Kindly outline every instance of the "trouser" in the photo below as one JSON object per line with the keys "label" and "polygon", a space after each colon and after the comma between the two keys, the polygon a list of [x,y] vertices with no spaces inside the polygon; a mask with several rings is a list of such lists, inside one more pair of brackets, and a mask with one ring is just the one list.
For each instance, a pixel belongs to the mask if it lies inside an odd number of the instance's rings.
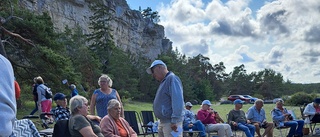
{"label": "trouser", "polygon": [[255,131],[255,126],[250,124],[242,123],[237,123],[238,125],[238,129],[245,132],[246,136],[249,137],[254,137]]}
{"label": "trouser", "polygon": [[311,119],[312,123],[320,123],[320,115],[313,115],[315,116]]}
{"label": "trouser", "polygon": [[[170,133],[174,130],[171,129],[171,123],[164,123],[160,122],[158,128],[158,137],[172,137],[174,136]],[[182,122],[178,122],[180,123],[177,123],[178,129],[179,127],[181,131],[179,132],[172,132],[175,133],[179,133],[178,136],[175,137],[182,137],[182,129],[183,131],[182,126]]]}
{"label": "trouser", "polygon": [[217,131],[218,132],[218,136],[221,137],[231,137],[233,133],[232,132],[231,128],[229,124],[208,124],[206,127],[206,131],[209,132]]}
{"label": "trouser", "polygon": [[295,121],[290,121],[284,122],[284,126],[290,127],[289,134],[288,132],[288,137],[293,137],[294,135],[298,135],[302,136],[303,134],[302,129],[303,131],[304,121],[302,120],[293,120]]}

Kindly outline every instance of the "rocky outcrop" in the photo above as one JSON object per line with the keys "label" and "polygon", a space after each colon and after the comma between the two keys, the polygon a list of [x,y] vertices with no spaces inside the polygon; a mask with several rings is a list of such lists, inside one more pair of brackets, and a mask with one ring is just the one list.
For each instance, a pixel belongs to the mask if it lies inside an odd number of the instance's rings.
{"label": "rocky outcrop", "polygon": [[[158,54],[172,49],[172,42],[168,39],[165,38],[164,27],[160,25],[154,23],[149,19],[143,18],[140,12],[136,10],[131,10],[125,0],[106,0],[105,5],[110,8],[113,19],[110,24],[112,29],[113,29],[112,33],[114,38],[115,45],[119,47],[125,51],[137,55],[141,55],[152,59],[156,58]],[[93,13],[89,8],[90,0],[20,0],[20,5],[26,8],[35,13],[40,14],[47,12],[51,16],[54,26],[57,31],[63,31],[66,26],[70,28],[74,28],[78,25],[83,28],[83,32],[87,34],[92,30],[89,29],[89,25],[90,21],[89,18]]]}

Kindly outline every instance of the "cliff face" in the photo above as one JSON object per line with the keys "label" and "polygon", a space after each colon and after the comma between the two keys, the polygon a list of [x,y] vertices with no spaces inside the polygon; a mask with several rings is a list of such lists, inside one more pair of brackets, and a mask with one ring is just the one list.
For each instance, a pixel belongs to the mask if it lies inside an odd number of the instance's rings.
{"label": "cliff face", "polygon": [[[141,55],[146,57],[152,59],[156,58],[158,54],[172,49],[172,42],[168,39],[165,38],[164,31],[164,27],[160,25],[154,24],[151,20],[143,18],[139,11],[131,10],[125,0],[106,0],[105,5],[111,9],[114,20],[110,24],[112,29],[113,29],[112,33],[114,37],[115,45],[127,52],[130,52],[136,55]],[[90,33],[89,25],[90,21],[89,18],[93,13],[89,8],[90,0],[20,0],[20,5],[24,7],[37,14],[41,14],[46,11],[51,16],[54,26],[57,31],[63,31],[66,25],[70,28],[74,28],[77,24],[82,27],[84,33]]]}

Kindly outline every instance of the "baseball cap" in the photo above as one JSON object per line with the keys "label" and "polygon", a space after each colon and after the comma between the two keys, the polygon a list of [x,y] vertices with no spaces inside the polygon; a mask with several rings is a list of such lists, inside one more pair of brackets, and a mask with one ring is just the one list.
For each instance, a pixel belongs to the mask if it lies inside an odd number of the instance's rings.
{"label": "baseball cap", "polygon": [[317,104],[320,104],[320,98],[315,98],[314,102]]}
{"label": "baseball cap", "polygon": [[53,98],[54,101],[59,100],[64,100],[66,97],[67,96],[62,93],[56,93]]}
{"label": "baseball cap", "polygon": [[245,102],[239,99],[236,99],[234,102],[234,104],[243,104]]}
{"label": "baseball cap", "polygon": [[165,63],[163,61],[159,60],[157,60],[153,61],[153,62],[150,66],[150,67],[146,69],[146,71],[148,74],[152,74],[151,68],[152,68],[157,65],[165,65],[163,66],[167,67]]}
{"label": "baseball cap", "polygon": [[208,100],[204,100],[202,103],[202,105],[207,105],[211,106],[212,105],[210,101]]}
{"label": "baseball cap", "polygon": [[191,102],[186,102],[185,106],[186,105],[187,106],[191,106],[192,108],[193,104],[192,106]]}

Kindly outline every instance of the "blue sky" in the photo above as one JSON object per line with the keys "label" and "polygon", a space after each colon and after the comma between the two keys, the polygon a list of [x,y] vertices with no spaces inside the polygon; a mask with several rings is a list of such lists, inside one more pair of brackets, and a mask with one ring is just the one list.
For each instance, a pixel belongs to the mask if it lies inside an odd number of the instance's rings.
{"label": "blue sky", "polygon": [[160,19],[159,24],[164,26],[166,37],[170,39],[173,43],[173,47],[178,49],[182,53],[190,57],[200,54],[209,57],[211,64],[216,64],[222,61],[225,65],[228,73],[232,71],[234,67],[244,64],[248,73],[260,71],[269,68],[281,73],[286,81],[288,79],[293,82],[304,83],[316,83],[320,82],[320,26],[319,17],[320,19],[320,2],[316,0],[216,0],[127,0],[131,9],[139,9],[139,5],[143,9],[150,7],[155,11],[159,11]]}

